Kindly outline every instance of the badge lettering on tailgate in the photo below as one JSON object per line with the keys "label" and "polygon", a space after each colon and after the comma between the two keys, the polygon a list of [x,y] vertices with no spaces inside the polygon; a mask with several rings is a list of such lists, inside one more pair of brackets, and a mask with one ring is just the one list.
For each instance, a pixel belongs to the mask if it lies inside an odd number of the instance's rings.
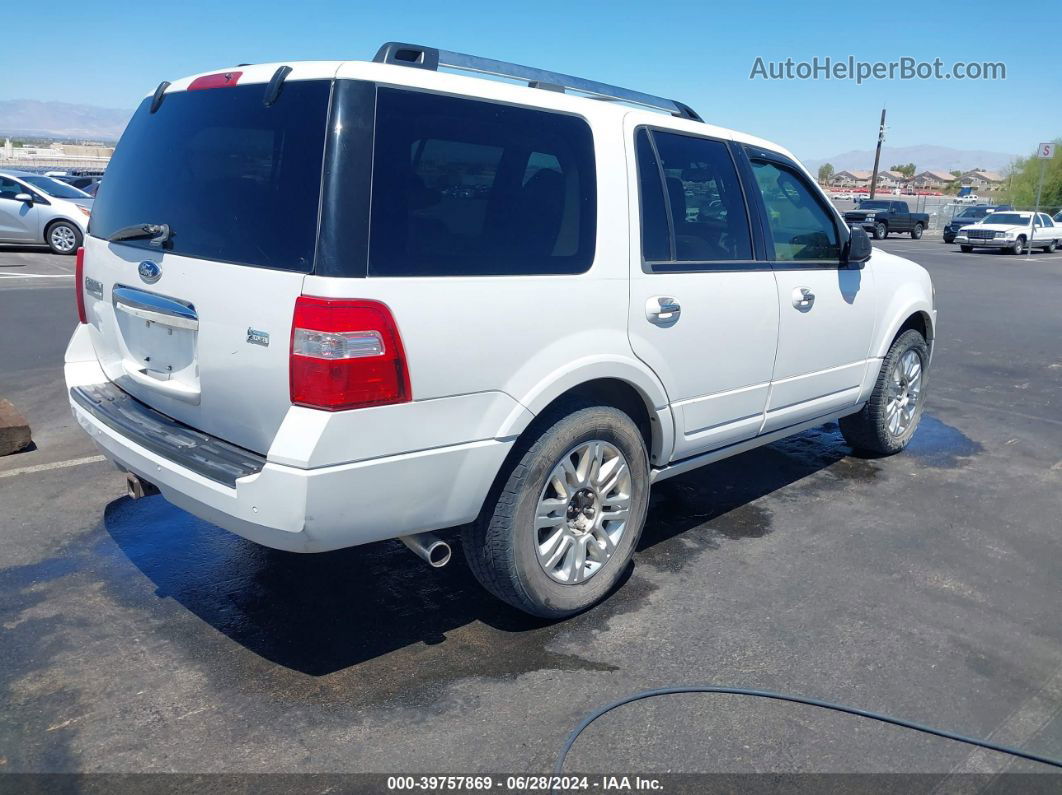
{"label": "badge lettering on tailgate", "polygon": [[248,328],[246,339],[247,343],[259,345],[266,347],[269,347],[269,333],[264,331]]}

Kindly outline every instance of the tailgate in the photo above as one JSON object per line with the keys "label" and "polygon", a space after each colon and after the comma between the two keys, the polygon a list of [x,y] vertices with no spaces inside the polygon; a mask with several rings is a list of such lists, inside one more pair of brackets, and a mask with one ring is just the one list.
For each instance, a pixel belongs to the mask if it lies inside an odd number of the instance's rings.
{"label": "tailgate", "polygon": [[[101,285],[96,295],[86,295],[86,308],[98,360],[108,377],[130,394],[169,417],[253,451],[266,453],[289,407],[288,354],[294,303],[302,288],[303,274],[199,260],[172,254],[152,254],[126,246],[111,245],[91,237],[86,240],[85,275]],[[154,262],[162,276],[148,287],[139,276],[140,262]]]}
{"label": "tailgate", "polygon": [[94,207],[84,251],[85,299],[95,353],[108,377],[134,397],[170,418],[249,450],[266,453],[290,405],[288,353],[294,306],[315,260],[324,147],[331,88],[330,79],[295,79],[296,72],[267,103],[263,83],[239,84],[241,71],[229,81],[205,81],[213,89],[168,91],[154,109],[150,97],[138,108],[118,145]]}

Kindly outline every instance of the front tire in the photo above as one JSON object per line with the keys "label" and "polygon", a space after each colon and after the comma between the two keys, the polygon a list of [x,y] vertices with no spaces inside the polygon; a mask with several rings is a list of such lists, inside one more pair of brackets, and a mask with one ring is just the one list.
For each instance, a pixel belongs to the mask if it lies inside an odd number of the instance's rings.
{"label": "front tire", "polygon": [[856,451],[882,456],[899,452],[908,444],[916,429],[923,410],[929,353],[926,341],[918,331],[911,329],[900,335],[894,342],[884,360],[871,396],[860,412],[840,419],[839,425],[845,439]]}
{"label": "front tire", "polygon": [[1017,255],[1024,253],[1025,239],[1023,236],[1019,236],[1013,245],[1009,248],[1010,253]]}
{"label": "front tire", "polygon": [[874,225],[873,236],[875,240],[880,240],[886,238],[888,233],[887,226],[883,223],[878,223]]}
{"label": "front tire", "polygon": [[540,418],[538,429],[520,441],[477,520],[463,529],[462,545],[469,564],[478,581],[496,597],[532,615],[554,619],[571,616],[596,604],[611,591],[628,566],[644,525],[649,495],[649,463],[641,431],[628,415],[614,407],[571,404]]}
{"label": "front tire", "polygon": [[923,226],[920,224],[916,224],[913,228],[911,232],[911,239],[921,239],[923,232]]}
{"label": "front tire", "polygon": [[73,223],[66,221],[57,221],[49,226],[46,233],[46,242],[53,253],[61,255],[70,255],[75,253],[82,244],[83,238],[81,231]]}
{"label": "front tire", "polygon": [[967,245],[960,245],[960,251],[964,253],[971,253],[973,250],[973,246]]}

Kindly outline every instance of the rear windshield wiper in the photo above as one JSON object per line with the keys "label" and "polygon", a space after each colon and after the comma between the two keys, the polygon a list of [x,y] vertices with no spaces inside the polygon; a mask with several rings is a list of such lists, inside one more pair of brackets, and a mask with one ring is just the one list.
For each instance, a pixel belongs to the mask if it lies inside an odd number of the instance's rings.
{"label": "rear windshield wiper", "polygon": [[138,239],[151,238],[149,244],[160,246],[169,240],[172,233],[168,224],[158,224],[144,223],[123,227],[110,235],[107,239],[112,242]]}

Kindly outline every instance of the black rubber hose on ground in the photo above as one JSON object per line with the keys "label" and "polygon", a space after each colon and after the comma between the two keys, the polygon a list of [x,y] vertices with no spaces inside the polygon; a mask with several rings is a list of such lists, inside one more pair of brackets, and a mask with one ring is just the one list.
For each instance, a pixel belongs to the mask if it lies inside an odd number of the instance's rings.
{"label": "black rubber hose on ground", "polygon": [[699,693],[723,694],[755,697],[802,704],[866,718],[1024,759],[1062,769],[1062,761],[990,741],[970,737],[880,713],[849,706],[806,697],[770,691],[711,685],[692,685],[659,688],[633,694],[599,708],[586,716],[568,736],[555,764],[554,775],[561,776],[566,757],[582,732],[593,722],[614,709],[640,700],[667,695]]}

